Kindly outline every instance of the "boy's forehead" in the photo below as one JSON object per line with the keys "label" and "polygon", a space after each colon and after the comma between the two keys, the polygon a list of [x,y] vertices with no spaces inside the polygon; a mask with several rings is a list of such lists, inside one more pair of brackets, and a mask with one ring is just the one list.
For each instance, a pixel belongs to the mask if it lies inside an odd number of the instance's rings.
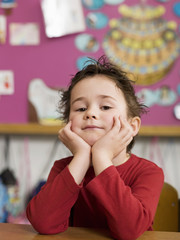
{"label": "boy's forehead", "polygon": [[90,95],[93,96],[102,96],[102,98],[110,96],[111,98],[111,96],[115,98],[124,98],[124,94],[123,93],[119,87],[117,87],[116,81],[104,75],[96,75],[94,76],[85,78],[79,81],[73,88],[71,92],[71,102],[73,102],[75,100],[73,99],[85,97]]}
{"label": "boy's forehead", "polygon": [[[105,92],[115,90],[116,92],[116,82],[109,78],[105,76],[101,75],[96,75],[92,77],[88,77],[80,80],[73,88],[71,92],[71,95],[77,94],[77,93],[81,92],[85,93],[90,91],[96,91]],[[84,92],[85,91],[87,92]]]}

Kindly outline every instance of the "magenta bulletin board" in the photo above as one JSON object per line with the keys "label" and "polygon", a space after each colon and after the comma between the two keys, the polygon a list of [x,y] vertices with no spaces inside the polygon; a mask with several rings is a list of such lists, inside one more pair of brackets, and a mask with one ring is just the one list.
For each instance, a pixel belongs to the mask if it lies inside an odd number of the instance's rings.
{"label": "magenta bulletin board", "polygon": [[[139,3],[142,1],[120,0],[92,1],[96,5],[90,6],[87,5],[89,1],[82,1],[84,15],[86,22],[86,31],[55,38],[48,38],[45,33],[44,22],[42,12],[40,6],[40,0],[17,0],[17,7],[13,9],[12,13],[6,17],[7,23],[7,34],[5,43],[0,45],[0,70],[11,70],[14,74],[14,94],[10,95],[0,95],[0,123],[28,123],[28,101],[27,96],[28,90],[28,86],[31,80],[35,78],[39,78],[43,80],[48,87],[66,87],[71,77],[78,69],[78,64],[80,60],[87,56],[97,58],[105,53],[104,40],[110,30],[110,21],[113,19],[118,19],[122,18],[122,14],[118,11],[119,7],[124,4],[130,7]],[[169,71],[159,80],[153,83],[145,86],[139,85],[136,86],[136,93],[141,92],[145,88],[150,91],[149,102],[152,103],[153,94],[166,85],[176,95],[171,104],[162,105],[155,102],[149,109],[149,113],[142,118],[142,125],[162,125],[175,126],[180,125],[180,121],[175,118],[173,112],[174,107],[180,102],[180,65],[179,50],[177,50],[176,57]],[[31,23],[38,23],[40,31],[40,44],[33,46],[14,46],[10,44],[9,35],[9,27],[11,23]],[[167,21],[169,21],[171,26],[176,22],[176,29],[173,30],[179,38],[180,34],[180,1],[171,0],[167,1],[149,0],[145,3],[151,6],[162,6],[166,10],[162,17]],[[78,44],[81,34],[92,36],[94,47],[84,51]],[[103,15],[104,22],[95,22],[101,24],[95,27],[89,26],[87,15],[96,13],[95,16],[99,14]],[[0,15],[4,14],[3,9],[0,9]],[[92,24],[93,18],[88,18],[90,19]],[[99,6],[96,6],[98,1]]]}

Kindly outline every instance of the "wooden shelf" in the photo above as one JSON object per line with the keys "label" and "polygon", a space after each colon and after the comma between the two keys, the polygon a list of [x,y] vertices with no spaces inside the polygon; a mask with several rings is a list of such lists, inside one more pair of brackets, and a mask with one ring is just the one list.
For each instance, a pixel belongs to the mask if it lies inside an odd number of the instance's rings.
{"label": "wooden shelf", "polygon": [[63,127],[63,124],[59,125],[42,125],[35,123],[29,123],[27,124],[0,124],[0,134],[19,135],[57,135],[59,130]]}
{"label": "wooden shelf", "polygon": [[[49,135],[57,135],[59,130],[63,127],[63,124],[50,126],[51,125],[42,125],[35,123],[30,123],[26,124],[0,124],[0,135]],[[142,126],[139,133],[139,136],[147,136],[145,137],[151,136],[176,137],[180,137],[180,126]]]}

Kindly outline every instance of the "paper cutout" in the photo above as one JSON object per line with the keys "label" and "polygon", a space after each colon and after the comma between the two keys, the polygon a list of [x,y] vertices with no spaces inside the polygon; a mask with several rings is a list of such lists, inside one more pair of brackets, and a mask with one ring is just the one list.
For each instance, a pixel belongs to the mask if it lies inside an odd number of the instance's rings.
{"label": "paper cutout", "polygon": [[17,6],[15,5],[17,5],[15,0],[1,0],[0,7],[7,9],[8,8],[13,8]]}
{"label": "paper cutout", "polygon": [[87,26],[90,28],[97,29],[101,29],[107,26],[108,22],[108,17],[104,14],[100,12],[91,12],[87,15],[86,20]]}
{"label": "paper cutout", "polygon": [[1,70],[3,71],[0,71],[0,95],[9,95],[14,93],[14,75],[12,71],[5,70]]}
{"label": "paper cutout", "polygon": [[104,5],[104,0],[97,0],[99,1],[95,0],[82,0],[82,2],[85,8],[89,9],[90,10],[96,10],[102,8]]}
{"label": "paper cutout", "polygon": [[143,85],[145,86],[154,84],[160,81],[171,69],[179,54],[180,45],[179,38],[175,30],[177,24],[173,21],[167,21],[164,17],[165,9],[162,5],[156,6],[146,5],[142,6],[142,3],[138,5],[132,5],[130,6],[122,4],[118,9],[121,15],[120,19],[112,19],[109,24],[110,25],[110,29],[104,37],[103,45],[104,51],[108,58],[110,58],[112,62],[120,66],[125,72],[132,73],[131,76],[135,79],[137,85]]}
{"label": "paper cutout", "polygon": [[75,39],[75,44],[78,49],[84,52],[96,52],[99,48],[99,44],[95,37],[94,38],[91,34],[87,34],[83,33],[85,34],[79,34]]}
{"label": "paper cutout", "polygon": [[174,4],[173,9],[174,12],[176,16],[180,17],[180,2],[178,2]]}
{"label": "paper cutout", "polygon": [[112,5],[116,5],[124,2],[124,0],[104,0],[106,4]]}
{"label": "paper cutout", "polygon": [[45,26],[45,30],[47,37],[51,38],[54,37],[59,37],[70,34],[75,33],[77,33],[85,30],[86,26],[85,25],[84,17],[81,2],[81,0],[65,0],[67,1],[61,0],[42,0],[41,5],[42,10],[44,18]]}
{"label": "paper cutout", "polygon": [[26,23],[22,24],[18,23],[11,23],[10,26],[10,44],[13,45],[38,45],[40,42],[40,36],[39,29],[39,25],[35,23]]}
{"label": "paper cutout", "polygon": [[0,44],[4,44],[6,40],[6,17],[2,15],[0,15]]}
{"label": "paper cutout", "polygon": [[83,57],[79,57],[76,62],[76,67],[77,65],[78,70],[82,70],[85,66],[89,64],[89,62],[87,62],[91,59],[90,58],[86,56],[81,56]]}
{"label": "paper cutout", "polygon": [[58,90],[52,89],[45,85],[45,83],[40,79],[35,79],[30,82],[28,92],[28,97],[29,101],[34,107],[36,111],[38,120],[40,124],[52,125],[56,125],[60,123],[62,121],[58,120],[61,116],[57,109],[58,109],[58,103],[60,99],[60,91]]}
{"label": "paper cutout", "polygon": [[171,89],[167,86],[164,85],[164,86],[155,90],[152,90],[145,88],[140,91],[136,94],[141,101],[147,106],[150,107],[156,104],[159,105],[164,106],[168,106],[174,104],[177,99],[177,94]]}

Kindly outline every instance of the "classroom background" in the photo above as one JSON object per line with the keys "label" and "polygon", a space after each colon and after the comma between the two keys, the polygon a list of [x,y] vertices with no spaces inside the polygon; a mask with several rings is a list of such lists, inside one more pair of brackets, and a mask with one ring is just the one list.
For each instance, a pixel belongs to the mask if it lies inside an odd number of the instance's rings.
{"label": "classroom background", "polygon": [[[149,108],[148,114],[142,117],[142,127],[132,152],[154,162],[163,168],[166,182],[172,185],[180,197],[180,82],[180,1],[172,0],[146,0],[101,0],[97,1],[79,0],[54,1],[50,0],[5,1],[1,0],[0,5],[0,173],[6,180],[9,187],[9,196],[7,195],[1,180],[0,183],[0,220],[21,223],[28,223],[23,211],[28,201],[39,189],[44,183],[55,160],[71,155],[68,149],[58,140],[57,135],[62,123],[58,118],[57,106],[60,98],[61,89],[66,88],[72,76],[85,65],[88,57],[97,59],[104,54],[125,70],[133,73],[132,77],[137,76],[136,92],[138,96]],[[145,9],[149,6],[143,17],[140,9]],[[4,206],[8,206],[4,212]],[[137,29],[140,24],[141,29]]]}

